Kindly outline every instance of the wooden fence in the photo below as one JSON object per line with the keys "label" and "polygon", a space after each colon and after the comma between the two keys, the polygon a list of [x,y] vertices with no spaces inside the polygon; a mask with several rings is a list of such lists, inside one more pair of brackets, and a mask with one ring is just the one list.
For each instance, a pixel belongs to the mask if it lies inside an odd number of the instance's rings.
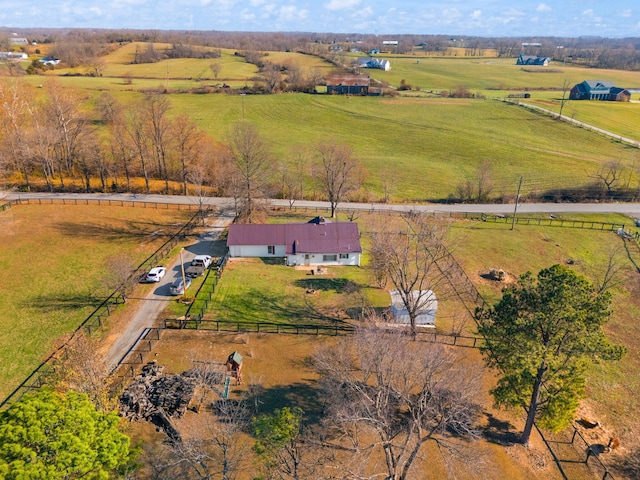
{"label": "wooden fence", "polygon": [[132,200],[104,199],[96,198],[92,199],[58,198],[43,199],[37,198],[35,199],[19,199],[13,200],[2,206],[8,208],[15,205],[48,205],[52,204],[71,205],[86,205],[109,206],[134,207],[154,209],[171,210],[201,211],[207,207],[199,204],[163,203]]}
{"label": "wooden fence", "polygon": [[[551,227],[572,228],[597,230],[614,231],[625,228],[624,224],[591,221],[573,220],[568,220],[553,218],[539,218],[515,216],[515,224],[520,225],[547,226]],[[507,215],[493,215],[481,214],[479,218],[485,222],[503,223],[510,224],[513,222],[513,216]]]}

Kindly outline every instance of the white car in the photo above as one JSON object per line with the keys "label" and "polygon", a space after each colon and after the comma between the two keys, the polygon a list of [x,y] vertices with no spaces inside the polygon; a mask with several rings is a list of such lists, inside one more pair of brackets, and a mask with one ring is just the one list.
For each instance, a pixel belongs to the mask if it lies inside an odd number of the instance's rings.
{"label": "white car", "polygon": [[166,268],[162,267],[155,267],[149,271],[146,277],[146,281],[149,282],[158,282],[163,278],[166,273]]}

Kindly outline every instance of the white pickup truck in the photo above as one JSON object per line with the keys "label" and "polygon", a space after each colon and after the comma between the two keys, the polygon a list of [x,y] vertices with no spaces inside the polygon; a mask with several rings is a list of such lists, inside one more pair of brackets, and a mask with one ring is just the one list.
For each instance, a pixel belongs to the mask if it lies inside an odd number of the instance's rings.
{"label": "white pickup truck", "polygon": [[191,277],[195,277],[203,275],[206,269],[210,266],[212,261],[212,257],[208,255],[198,255],[194,257],[190,264],[185,271],[185,275]]}

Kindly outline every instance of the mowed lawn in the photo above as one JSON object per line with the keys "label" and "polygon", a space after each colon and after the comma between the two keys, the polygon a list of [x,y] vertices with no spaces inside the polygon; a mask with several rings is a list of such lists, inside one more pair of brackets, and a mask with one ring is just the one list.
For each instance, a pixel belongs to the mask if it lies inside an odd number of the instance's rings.
{"label": "mowed lawn", "polygon": [[153,252],[193,215],[186,211],[117,207],[42,205],[22,205],[0,212],[0,243],[3,247],[0,257],[0,326],[0,398],[4,399],[46,357],[65,335],[75,330],[80,324],[111,292],[104,283],[106,275],[105,259],[117,255],[127,255],[132,259],[132,270]]}
{"label": "mowed lawn", "polygon": [[287,266],[273,259],[230,259],[212,299],[212,306],[205,318],[229,321],[252,322],[261,322],[332,325],[336,322],[350,321],[350,317],[359,314],[364,305],[379,307],[388,306],[389,297],[386,291],[371,286],[369,272],[363,268],[355,267],[325,267],[322,275],[311,275],[310,271]]}

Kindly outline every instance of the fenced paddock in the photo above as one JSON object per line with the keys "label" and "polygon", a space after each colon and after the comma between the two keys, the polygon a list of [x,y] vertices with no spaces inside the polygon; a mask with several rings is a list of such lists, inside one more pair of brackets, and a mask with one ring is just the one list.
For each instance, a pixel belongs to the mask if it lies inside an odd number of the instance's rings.
{"label": "fenced paddock", "polygon": [[[69,339],[46,358],[43,362],[0,403],[0,409],[6,408],[27,393],[40,388],[48,383],[56,361],[64,356],[66,348],[72,343],[78,334],[82,332],[90,335],[102,329],[106,320],[115,309],[125,301],[122,292],[139,281],[143,274],[151,266],[155,266],[159,259],[166,257],[176,246],[202,222],[202,218],[208,214],[209,210],[198,210],[184,226],[144,261],[135,268],[122,287],[108,297],[81,323],[71,335]],[[84,200],[78,200],[77,205],[83,205]]]}

